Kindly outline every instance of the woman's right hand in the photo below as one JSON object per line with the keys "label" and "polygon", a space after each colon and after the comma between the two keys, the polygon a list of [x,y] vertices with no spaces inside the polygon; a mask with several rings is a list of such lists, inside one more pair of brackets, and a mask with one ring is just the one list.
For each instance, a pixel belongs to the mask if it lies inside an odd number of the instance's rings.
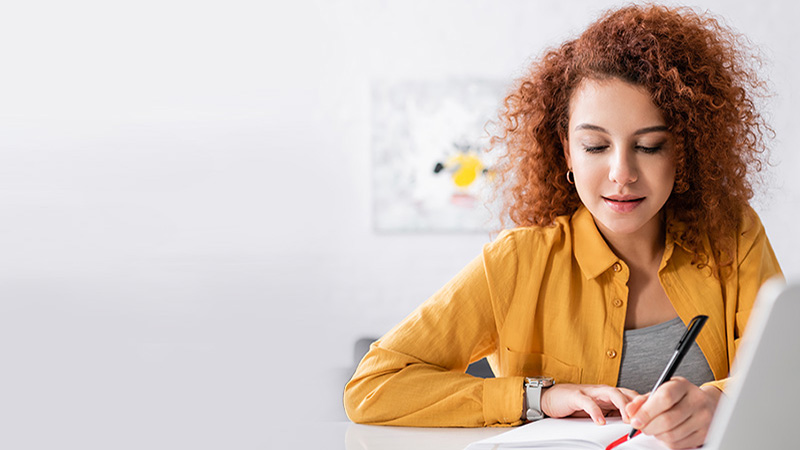
{"label": "woman's right hand", "polygon": [[545,415],[553,418],[572,417],[591,417],[593,421],[599,425],[605,424],[605,416],[618,411],[625,423],[630,423],[625,406],[639,394],[631,389],[613,387],[605,385],[558,384],[543,390],[541,401],[542,410]]}

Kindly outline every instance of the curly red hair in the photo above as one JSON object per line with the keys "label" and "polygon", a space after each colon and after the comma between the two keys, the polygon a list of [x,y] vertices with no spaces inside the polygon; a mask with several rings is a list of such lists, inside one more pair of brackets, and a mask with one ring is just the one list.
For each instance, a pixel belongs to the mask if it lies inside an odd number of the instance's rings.
{"label": "curly red hair", "polygon": [[753,195],[754,175],[762,169],[767,138],[774,133],[758,110],[756,100],[765,97],[765,85],[757,76],[758,58],[747,53],[747,41],[710,16],[699,14],[690,9],[634,5],[607,12],[578,37],[546,52],[517,83],[505,100],[500,116],[501,133],[493,138],[493,145],[505,147],[506,154],[500,172],[508,187],[505,200],[508,217],[518,226],[547,226],[558,216],[572,214],[581,203],[577,193],[564,177],[567,169],[562,143],[567,134],[570,95],[583,79],[605,79],[614,77],[646,88],[661,111],[675,140],[677,170],[674,188],[665,206],[686,228],[678,238],[695,253],[695,262],[706,263],[710,256],[722,266],[731,265],[735,242],[734,233]]}

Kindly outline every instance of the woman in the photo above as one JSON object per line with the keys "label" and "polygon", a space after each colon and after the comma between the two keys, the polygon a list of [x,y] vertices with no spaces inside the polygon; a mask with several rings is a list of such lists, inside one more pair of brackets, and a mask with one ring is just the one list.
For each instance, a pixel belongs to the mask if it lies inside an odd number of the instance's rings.
{"label": "woman", "polygon": [[[471,264],[394,329],[373,345],[344,391],[346,412],[355,422],[411,426],[491,426],[520,424],[527,418],[587,415],[600,425],[610,412],[676,449],[702,445],[759,286],[781,272],[758,216],[747,204],[753,193],[748,177],[760,170],[768,127],[753,104],[762,86],[739,48],[741,39],[712,19],[687,10],[653,6],[629,6],[606,14],[576,39],[546,53],[507,97],[501,119],[504,132],[494,140],[506,148],[505,180],[508,187],[509,215],[518,227],[500,234]],[[661,372],[687,322],[700,313],[710,318],[676,376],[650,396],[645,394]],[[497,379],[478,379],[464,373],[468,364],[487,356]]]}

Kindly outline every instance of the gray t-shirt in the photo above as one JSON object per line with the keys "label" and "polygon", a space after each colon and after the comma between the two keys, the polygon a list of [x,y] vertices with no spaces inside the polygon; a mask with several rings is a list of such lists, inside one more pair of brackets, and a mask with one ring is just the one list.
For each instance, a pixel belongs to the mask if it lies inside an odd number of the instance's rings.
{"label": "gray t-shirt", "polygon": [[[672,320],[645,328],[624,331],[620,371],[617,386],[633,389],[641,394],[649,393],[664,370],[667,363],[674,353],[676,345],[686,329],[680,318],[676,317]],[[681,376],[698,386],[704,383],[714,380],[714,376],[705,357],[695,341],[677,369],[674,376]]]}

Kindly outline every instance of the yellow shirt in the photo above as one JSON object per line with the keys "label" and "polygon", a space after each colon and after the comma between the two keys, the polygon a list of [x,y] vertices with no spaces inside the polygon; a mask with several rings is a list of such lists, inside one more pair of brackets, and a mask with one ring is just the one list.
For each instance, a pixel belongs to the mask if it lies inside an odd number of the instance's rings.
{"label": "yellow shirt", "polygon": [[[526,227],[504,232],[459,274],[371,347],[345,389],[344,403],[347,414],[354,422],[387,425],[476,427],[520,424],[523,406],[523,376],[549,375],[559,383],[571,383],[616,385],[619,370],[628,295],[629,267],[612,252],[597,229],[591,215],[583,206],[571,217],[559,217],[553,227]],[[710,269],[691,264],[691,254],[668,232],[658,277],[677,314],[686,323],[700,313],[710,317],[696,340],[716,378],[715,385],[722,388],[758,290],[764,281],[781,272],[758,215],[749,208],[737,232],[737,246],[733,274],[720,280],[712,275]],[[486,356],[497,378],[481,379],[464,373],[469,364]],[[668,222],[669,232],[682,225]]]}

